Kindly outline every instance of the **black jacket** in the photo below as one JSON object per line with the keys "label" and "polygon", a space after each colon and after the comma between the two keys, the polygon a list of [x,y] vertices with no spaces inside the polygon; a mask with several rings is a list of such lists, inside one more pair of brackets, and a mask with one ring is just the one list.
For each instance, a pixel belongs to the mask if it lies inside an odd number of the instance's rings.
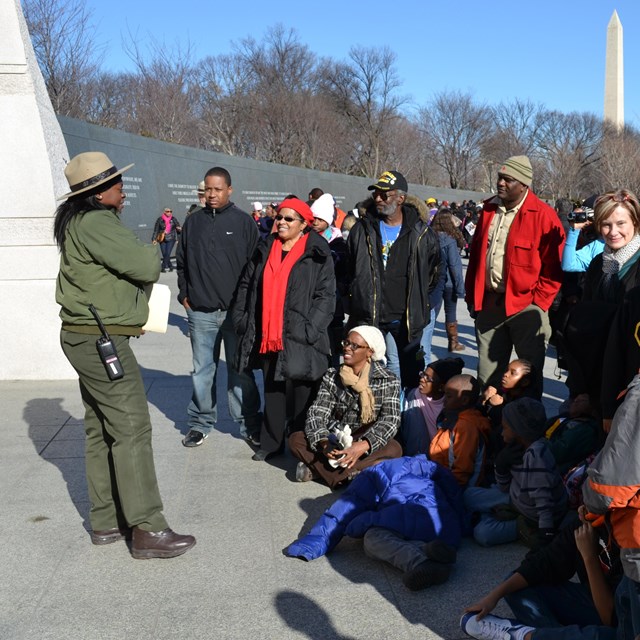
{"label": "black jacket", "polygon": [[582,300],[587,301],[599,301],[608,302],[616,305],[620,303],[626,292],[640,285],[640,260],[636,260],[621,279],[618,279],[617,275],[612,275],[612,281],[607,292],[603,287],[603,255],[602,253],[592,259],[585,276],[584,289]]}
{"label": "black jacket", "polygon": [[259,236],[256,224],[250,215],[241,210],[231,202],[217,210],[205,208],[193,212],[185,221],[176,252],[176,258],[179,292],[178,299],[181,303],[186,296],[192,309],[202,311],[225,310],[229,309],[238,282],[245,266],[255,251]]}
{"label": "black jacket", "polygon": [[[560,530],[551,542],[543,547],[529,552],[516,572],[523,576],[529,586],[548,585],[557,585],[569,581],[576,572],[582,583],[588,585],[587,574],[581,554],[577,548],[574,531],[581,525],[579,521],[572,526],[568,526]],[[623,575],[619,554],[619,548],[612,542],[607,554],[601,553],[600,558],[610,569],[605,575],[606,580],[614,590]],[[599,535],[605,542],[609,542],[609,535],[605,527],[600,527],[596,529]]]}
{"label": "black jacket", "polygon": [[602,417],[606,419],[612,419],[622,400],[617,398],[626,388],[640,370],[640,328],[637,324],[640,320],[640,288],[634,288],[626,294],[611,323],[603,359],[602,374],[602,386],[601,407]]}
{"label": "black jacket", "polygon": [[[172,215],[171,218],[171,232],[165,235],[164,242],[175,241],[177,237],[181,232],[181,225],[179,221],[176,217]],[[157,218],[154,227],[152,237],[152,241],[155,241],[160,232],[164,231],[165,227],[164,221],[162,216]]]}
{"label": "black jacket", "polygon": [[[608,288],[603,287],[603,254],[593,258],[586,272],[583,299],[571,309],[560,335],[560,346],[569,373],[567,383],[572,396],[585,392],[589,393],[592,400],[599,404],[602,392],[606,407],[597,407],[604,412],[603,417],[611,419],[617,405],[615,398],[631,380],[637,371],[631,369],[636,364],[633,357],[625,364],[626,355],[632,355],[636,320],[627,318],[626,322],[633,320],[631,326],[621,327],[615,316],[627,294],[640,285],[640,259],[635,262],[621,279],[614,275]],[[612,335],[615,331],[623,331],[618,337]]]}
{"label": "black jacket", "polygon": [[[407,276],[406,307],[405,320],[407,324],[409,340],[418,338],[423,328],[430,322],[429,294],[438,282],[440,261],[441,261],[439,243],[435,233],[420,216],[416,208],[406,201],[403,205],[403,221],[400,233],[392,248],[395,255],[406,262]],[[374,206],[353,226],[347,241],[349,250],[351,291],[350,308],[350,324],[368,324],[379,326],[381,314],[381,304],[385,272],[382,260],[382,241],[378,216]]]}
{"label": "black jacket", "polygon": [[[312,381],[318,380],[328,368],[330,350],[327,329],[333,317],[335,305],[335,279],[333,263],[328,243],[314,231],[310,231],[304,253],[291,269],[285,300],[283,336],[283,351],[279,352],[275,375],[276,380],[290,379]],[[261,328],[262,310],[262,280],[264,268],[273,242],[279,242],[275,235],[271,235],[266,241],[260,242],[240,281],[232,309],[233,324],[239,339],[236,354],[236,365],[238,370],[257,367],[259,350],[262,334]]]}

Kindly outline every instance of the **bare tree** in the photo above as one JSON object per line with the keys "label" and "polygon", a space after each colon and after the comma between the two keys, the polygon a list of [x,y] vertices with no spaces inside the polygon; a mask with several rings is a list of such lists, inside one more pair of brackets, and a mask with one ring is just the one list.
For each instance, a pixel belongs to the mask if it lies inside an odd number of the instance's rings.
{"label": "bare tree", "polygon": [[273,162],[292,164],[302,166],[315,165],[315,151],[308,146],[315,136],[308,134],[320,125],[315,119],[317,105],[314,99],[317,86],[316,57],[307,46],[301,43],[294,29],[287,30],[281,25],[276,25],[260,43],[252,38],[244,39],[236,49],[236,54],[251,95],[248,103],[252,136],[255,142],[255,157]]}
{"label": "bare tree", "polygon": [[533,103],[529,100],[522,100],[516,97],[512,102],[499,104],[491,110],[494,127],[494,150],[498,152],[493,159],[499,162],[513,155],[532,155],[537,147],[540,131],[545,121],[547,111],[542,105]]}
{"label": "bare tree", "polygon": [[199,125],[202,147],[222,152],[231,155],[240,155],[253,156],[255,152],[255,141],[252,135],[252,88],[242,60],[236,55],[222,55],[215,57],[207,57],[197,67],[199,91]]}
{"label": "bare tree", "polygon": [[91,22],[91,13],[86,7],[85,0],[23,0],[23,10],[36,55],[54,110],[59,114],[84,119],[88,100],[84,90],[94,79],[98,71],[95,29]]}
{"label": "bare tree", "polygon": [[138,44],[138,39],[132,36],[128,40],[129,44],[127,52],[137,67],[137,85],[133,103],[131,107],[134,114],[137,129],[136,133],[171,142],[195,146],[198,140],[198,131],[195,113],[197,105],[195,74],[190,43],[169,47],[162,43],[152,42],[150,46],[150,59],[144,56]]}
{"label": "bare tree", "polygon": [[437,94],[427,108],[422,108],[419,113],[419,124],[426,137],[428,148],[432,151],[434,161],[447,172],[450,188],[475,188],[470,182],[475,175],[475,169],[480,165],[482,158],[481,150],[483,143],[492,132],[492,123],[489,109],[483,105],[475,104],[471,95],[455,91]]}
{"label": "bare tree", "polygon": [[600,143],[602,138],[602,121],[592,114],[584,113],[563,114],[549,111],[540,130],[537,153],[536,177],[537,191],[548,194],[553,198],[562,197],[574,198],[588,195],[588,167],[598,161]]}
{"label": "bare tree", "polygon": [[640,132],[628,126],[620,131],[615,127],[608,125],[604,130],[600,150],[600,159],[593,177],[592,190],[599,193],[618,188],[626,188],[640,194]]}
{"label": "bare tree", "polygon": [[350,50],[348,62],[335,64],[328,75],[327,90],[334,100],[336,111],[344,116],[356,130],[357,139],[353,157],[355,173],[370,177],[377,176],[386,160],[385,153],[390,125],[400,117],[400,108],[406,100],[395,93],[401,85],[394,65],[396,56],[389,48],[369,48],[355,47]]}

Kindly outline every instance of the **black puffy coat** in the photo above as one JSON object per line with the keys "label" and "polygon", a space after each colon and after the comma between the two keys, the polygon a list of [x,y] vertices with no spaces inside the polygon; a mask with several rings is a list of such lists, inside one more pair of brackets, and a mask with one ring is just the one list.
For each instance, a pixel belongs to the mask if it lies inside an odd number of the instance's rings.
{"label": "black puffy coat", "polygon": [[[291,269],[285,299],[283,337],[283,350],[278,353],[275,375],[276,380],[290,379],[312,381],[320,379],[328,367],[330,348],[327,329],[333,317],[336,298],[336,286],[333,262],[328,243],[315,232],[310,231],[304,253]],[[265,241],[259,243],[240,280],[232,308],[232,318],[235,330],[239,337],[235,363],[238,370],[257,367],[259,363],[259,350],[262,334],[261,328],[262,312],[262,285],[263,273],[273,242],[280,242],[274,234]]]}
{"label": "black puffy coat", "polygon": [[[408,283],[405,307],[407,328],[410,341],[418,338],[430,319],[429,294],[438,283],[441,258],[439,242],[435,233],[426,223],[413,203],[416,199],[409,195],[403,206],[403,222],[399,237],[394,245],[394,251],[399,252],[405,262]],[[371,205],[366,215],[355,224],[350,233],[347,242],[349,251],[351,292],[349,325],[364,324],[379,326],[385,271],[382,260],[382,244],[380,230],[380,220],[375,211],[375,205]]]}

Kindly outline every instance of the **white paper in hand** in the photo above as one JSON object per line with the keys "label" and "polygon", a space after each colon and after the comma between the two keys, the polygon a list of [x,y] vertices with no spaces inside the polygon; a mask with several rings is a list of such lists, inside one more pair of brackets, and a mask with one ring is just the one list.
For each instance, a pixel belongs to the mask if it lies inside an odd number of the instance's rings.
{"label": "white paper in hand", "polygon": [[166,285],[155,283],[156,284],[145,285],[144,290],[148,298],[149,314],[146,324],[141,328],[146,331],[162,333],[166,333],[168,325],[168,320],[171,297],[171,293],[170,288]]}

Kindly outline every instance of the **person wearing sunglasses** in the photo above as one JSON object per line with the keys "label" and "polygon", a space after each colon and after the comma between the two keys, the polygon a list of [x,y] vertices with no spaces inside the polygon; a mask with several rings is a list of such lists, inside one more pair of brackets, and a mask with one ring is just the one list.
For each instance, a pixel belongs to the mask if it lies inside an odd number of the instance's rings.
{"label": "person wearing sunglasses", "polygon": [[[239,342],[235,357],[238,370],[262,366],[264,379],[264,417],[260,434],[260,447],[253,456],[253,460],[263,461],[284,451],[287,424],[291,432],[303,430],[307,411],[315,395],[319,380],[328,368],[330,348],[327,329],[333,317],[335,306],[335,278],[332,258],[328,243],[316,233],[309,233],[314,217],[308,205],[296,197],[285,199],[278,208],[274,224],[276,232],[258,245],[238,285],[232,316]],[[289,404],[291,408],[291,415],[286,411]]]}
{"label": "person wearing sunglasses", "polygon": [[162,272],[173,272],[173,267],[171,261],[171,254],[178,235],[182,232],[182,227],[178,219],[173,216],[172,209],[167,207],[163,211],[162,215],[155,221],[152,237],[152,244],[159,244],[162,255]]}
{"label": "person wearing sunglasses", "polygon": [[[317,477],[333,488],[351,479],[360,471],[385,459],[402,457],[402,448],[394,438],[400,424],[400,386],[398,378],[386,368],[386,349],[384,337],[378,328],[363,325],[353,328],[343,342],[344,363],[339,369],[331,368],[325,373],[316,398],[308,411],[304,433],[294,431],[289,438],[290,451],[299,461],[296,470],[296,481],[303,482]],[[352,441],[346,445],[342,433],[347,430]]]}
{"label": "person wearing sunglasses", "polygon": [[427,226],[424,202],[408,193],[407,179],[399,171],[386,171],[367,189],[373,193],[367,204],[367,213],[354,224],[347,241],[350,259],[350,326],[368,324],[379,327],[385,336],[389,369],[401,377],[402,388],[414,388],[418,382],[418,376],[424,365],[420,352],[420,341],[424,329],[432,318],[428,294],[437,286],[441,257],[439,242],[435,232]]}

